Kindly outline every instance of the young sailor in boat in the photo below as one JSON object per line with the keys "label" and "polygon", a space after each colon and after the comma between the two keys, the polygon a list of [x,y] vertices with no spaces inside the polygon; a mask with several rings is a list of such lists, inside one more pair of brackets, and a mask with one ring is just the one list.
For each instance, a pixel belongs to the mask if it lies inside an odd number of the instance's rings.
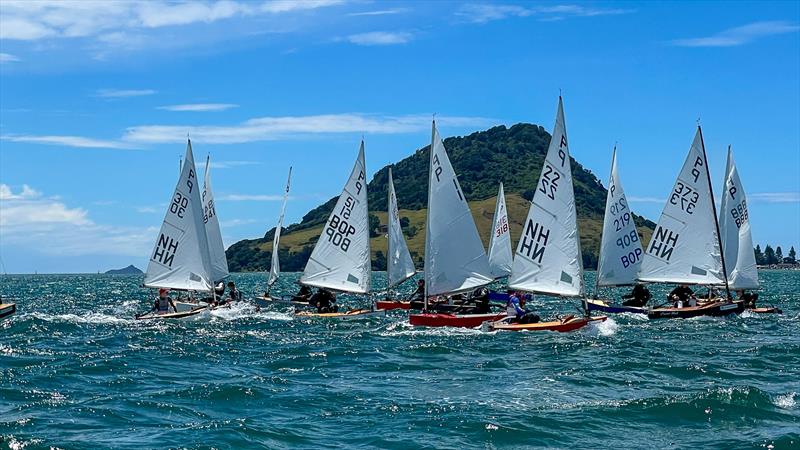
{"label": "young sailor in boat", "polygon": [[507,313],[510,318],[511,316],[511,323],[526,324],[537,323],[541,320],[539,316],[525,308],[526,301],[524,296],[520,295],[517,291],[508,290],[509,298],[507,305]]}
{"label": "young sailor in boat", "polygon": [[471,298],[475,303],[473,314],[487,314],[491,312],[489,300],[489,291],[486,287],[482,287],[477,289],[472,293]]}
{"label": "young sailor in boat", "polygon": [[159,315],[168,314],[171,307],[174,312],[177,313],[177,308],[174,302],[168,295],[169,290],[161,288],[159,291],[159,297],[155,300],[154,305],[151,311],[157,311]]}
{"label": "young sailor in boat", "polygon": [[651,298],[651,294],[648,288],[642,283],[637,283],[633,288],[630,294],[624,295],[621,297],[624,299],[629,299],[621,303],[625,306],[640,307],[644,307]]}
{"label": "young sailor in boat", "polygon": [[230,281],[227,285],[229,293],[229,297],[227,301],[232,302],[241,300],[241,295],[237,288],[236,287],[234,282]]}
{"label": "young sailor in boat", "polygon": [[425,285],[424,279],[419,279],[417,282],[417,289],[407,298],[410,302],[410,307],[413,309],[423,309],[424,305]]}
{"label": "young sailor in boat", "polygon": [[742,300],[745,308],[753,309],[756,308],[756,303],[758,299],[758,293],[751,293],[741,289],[737,291],[738,300]]}
{"label": "young sailor in boat", "polygon": [[692,289],[685,284],[681,284],[675,288],[669,293],[668,298],[673,303],[676,308],[681,308],[685,306],[696,306],[697,299]]}
{"label": "young sailor in boat", "polygon": [[317,313],[333,313],[338,312],[338,305],[335,304],[336,300],[335,294],[329,290],[324,288],[319,288],[315,294],[311,296],[309,303],[317,308]]}
{"label": "young sailor in boat", "polygon": [[293,296],[292,301],[299,302],[308,302],[312,296],[311,288],[305,285],[301,285],[299,291]]}

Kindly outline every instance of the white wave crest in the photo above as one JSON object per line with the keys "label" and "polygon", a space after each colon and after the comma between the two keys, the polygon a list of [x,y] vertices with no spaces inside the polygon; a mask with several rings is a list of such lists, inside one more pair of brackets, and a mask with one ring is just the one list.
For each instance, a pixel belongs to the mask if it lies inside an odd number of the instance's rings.
{"label": "white wave crest", "polygon": [[778,396],[775,398],[774,403],[777,406],[784,409],[794,409],[797,404],[795,398],[797,393],[793,392],[786,393],[788,394]]}
{"label": "white wave crest", "polygon": [[51,322],[87,323],[98,324],[111,324],[128,323],[133,321],[133,318],[125,318],[113,316],[101,313],[93,312],[81,315],[73,314],[47,314],[36,312],[34,312],[29,315],[40,320]]}

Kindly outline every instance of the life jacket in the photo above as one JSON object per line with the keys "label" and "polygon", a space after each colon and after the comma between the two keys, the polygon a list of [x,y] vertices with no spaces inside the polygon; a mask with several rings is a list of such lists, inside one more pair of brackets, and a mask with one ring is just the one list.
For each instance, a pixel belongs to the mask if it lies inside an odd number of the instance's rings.
{"label": "life jacket", "polygon": [[507,315],[510,317],[517,317],[517,307],[519,300],[516,296],[511,296],[508,301],[507,304]]}
{"label": "life jacket", "polygon": [[170,301],[169,297],[159,297],[157,301],[158,303],[158,310],[161,312],[165,312],[169,311],[170,305]]}

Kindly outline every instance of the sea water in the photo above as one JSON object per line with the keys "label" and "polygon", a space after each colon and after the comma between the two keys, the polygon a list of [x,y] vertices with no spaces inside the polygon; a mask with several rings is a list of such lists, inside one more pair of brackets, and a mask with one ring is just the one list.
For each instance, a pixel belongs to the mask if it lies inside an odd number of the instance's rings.
{"label": "sea water", "polygon": [[[640,315],[612,315],[609,320],[572,333],[483,333],[478,330],[410,327],[404,311],[359,321],[295,319],[291,308],[276,306],[258,311],[250,302],[176,321],[135,321],[134,315],[149,308],[154,292],[141,288],[142,276],[64,275],[8,275],[0,277],[0,295],[17,299],[18,313],[0,322],[0,447],[14,448],[316,448],[505,448],[531,446],[571,448],[800,448],[800,271],[763,271],[761,303],[782,307],[784,315],[744,314],[740,316],[651,321]],[[539,296],[528,304],[546,318],[576,312],[579,303]],[[264,274],[233,274],[231,278],[248,298],[264,293]],[[283,274],[273,293],[294,293],[299,274]],[[369,298],[339,295],[343,307],[367,306]],[[384,286],[385,274],[375,272],[374,287]],[[399,288],[402,294],[414,290],[411,280]],[[654,287],[654,297],[662,299],[667,291]],[[587,286],[593,286],[593,273],[587,273]]]}

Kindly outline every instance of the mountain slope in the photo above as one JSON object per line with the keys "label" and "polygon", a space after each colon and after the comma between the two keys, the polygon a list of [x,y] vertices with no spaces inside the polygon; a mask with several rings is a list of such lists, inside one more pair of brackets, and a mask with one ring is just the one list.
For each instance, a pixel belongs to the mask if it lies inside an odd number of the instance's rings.
{"label": "mountain slope", "polygon": [[[499,126],[463,137],[446,138],[444,142],[464,193],[470,201],[470,206],[484,244],[488,243],[498,184],[501,180],[505,187],[514,246],[522,231],[522,227],[551,136],[542,127],[529,124],[518,124],[511,127]],[[392,166],[401,217],[406,217],[410,223],[404,229],[413,258],[420,268],[424,245],[429,147],[427,146]],[[606,190],[595,176],[573,159],[572,168],[584,262],[587,268],[594,268],[599,244]],[[282,234],[280,252],[282,269],[286,271],[301,271],[337,199],[333,198],[305,215],[300,223],[289,226]],[[263,238],[241,241],[234,244],[227,251],[231,271],[265,270],[269,265],[274,227]],[[378,171],[368,185],[370,211],[385,225],[388,166]],[[372,238],[373,268],[380,270],[385,267],[386,239],[383,235]],[[637,224],[646,243],[655,224],[637,217]]]}

